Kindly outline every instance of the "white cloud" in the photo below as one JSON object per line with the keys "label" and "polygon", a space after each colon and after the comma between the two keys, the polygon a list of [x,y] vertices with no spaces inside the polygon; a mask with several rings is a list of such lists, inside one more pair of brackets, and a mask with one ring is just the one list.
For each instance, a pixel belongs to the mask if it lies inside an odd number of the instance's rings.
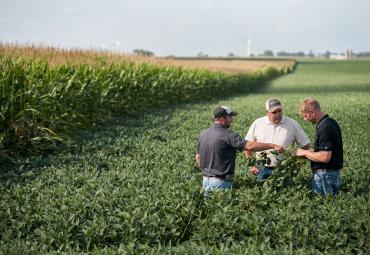
{"label": "white cloud", "polygon": [[128,5],[127,3],[129,9],[133,11],[138,11],[142,10],[142,7],[138,2],[134,1],[130,1],[129,3],[128,1]]}
{"label": "white cloud", "polygon": [[287,29],[286,25],[280,24],[276,26],[276,30],[279,32],[285,32]]}
{"label": "white cloud", "polygon": [[305,2],[303,1],[305,0],[288,0],[288,4],[295,5],[299,5]]}
{"label": "white cloud", "polygon": [[312,30],[316,30],[329,29],[334,27],[335,26],[335,22],[333,20],[326,18],[314,18],[310,20],[309,20],[307,24],[307,28]]}
{"label": "white cloud", "polygon": [[63,8],[63,12],[69,14],[73,14],[79,12],[80,10],[79,8],[70,6],[65,7]]}
{"label": "white cloud", "polygon": [[214,5],[210,2],[209,2],[202,3],[202,7],[201,5],[202,10],[207,11],[209,11],[213,9],[214,7]]}

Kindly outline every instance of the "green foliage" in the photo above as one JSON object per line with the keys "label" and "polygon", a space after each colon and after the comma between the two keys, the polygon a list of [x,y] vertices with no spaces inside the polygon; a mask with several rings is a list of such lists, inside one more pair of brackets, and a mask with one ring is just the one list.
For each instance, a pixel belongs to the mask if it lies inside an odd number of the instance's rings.
{"label": "green foliage", "polygon": [[278,163],[274,170],[274,174],[264,181],[264,188],[270,189],[271,192],[275,194],[280,190],[286,187],[294,185],[299,188],[301,187],[297,183],[296,178],[298,174],[304,166],[305,162],[303,158],[293,156],[293,149],[289,148],[288,150],[278,156],[282,159]]}
{"label": "green foliage", "polygon": [[54,67],[49,66],[47,60],[27,60],[0,57],[0,92],[1,110],[0,135],[1,153],[12,157],[17,154],[25,154],[29,152],[38,152],[53,149],[61,140],[60,135],[68,132],[72,128],[91,126],[109,118],[114,115],[137,114],[147,108],[164,106],[175,103],[201,99],[212,99],[232,94],[250,92],[268,80],[273,78],[281,73],[272,67],[254,74],[242,74],[233,76],[201,70],[190,70],[177,67],[163,67],[145,64],[124,63],[107,65],[103,63],[95,65],[61,65]]}
{"label": "green foliage", "polygon": [[[368,129],[370,125],[368,116],[370,85],[369,62],[306,62],[299,65],[296,72],[278,79],[258,93],[235,97],[210,103],[185,103],[149,110],[144,113],[116,118],[78,133],[76,140],[63,151],[45,156],[36,156],[17,161],[12,171],[0,172],[0,254],[77,254],[81,253],[96,254],[344,254],[367,254],[369,249],[369,211],[370,155]],[[284,114],[298,120],[313,142],[315,131],[313,126],[302,121],[297,112],[300,102],[307,96],[316,97],[325,111],[335,118],[342,127],[345,155],[345,165],[341,172],[341,191],[338,197],[311,197],[310,192],[310,171],[307,163],[303,164],[287,154],[286,163],[277,169],[282,174],[262,183],[247,171],[248,167],[243,155],[237,158],[235,189],[227,192],[216,192],[205,200],[201,193],[202,175],[194,160],[196,139],[200,131],[211,124],[213,109],[219,105],[229,105],[240,114],[234,119],[232,130],[244,134],[253,120],[265,114],[264,103],[270,96],[277,96],[284,104]],[[293,172],[297,167],[301,170],[297,173]]]}

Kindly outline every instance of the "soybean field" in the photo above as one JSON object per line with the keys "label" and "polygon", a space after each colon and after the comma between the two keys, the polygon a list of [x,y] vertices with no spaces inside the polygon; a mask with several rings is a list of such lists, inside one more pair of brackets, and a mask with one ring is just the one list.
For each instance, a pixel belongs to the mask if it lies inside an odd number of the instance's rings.
{"label": "soybean field", "polygon": [[[35,156],[19,159],[16,168],[1,174],[0,185],[0,253],[5,254],[85,253],[94,254],[332,254],[369,254],[370,203],[369,198],[370,170],[370,61],[348,61],[299,61],[295,71],[280,77],[245,94],[214,99],[175,103],[151,108],[131,114],[122,114],[90,128],[74,131],[73,140],[62,150],[41,156]],[[315,135],[315,128],[312,124],[303,122],[298,113],[300,103],[307,97],[314,97],[320,102],[323,110],[338,121],[342,129],[344,148],[344,167],[341,171],[341,191],[338,197],[312,197],[310,183],[311,174],[308,162],[304,162],[296,176],[292,177],[287,185],[272,187],[272,182],[260,183],[248,172],[248,164],[241,153],[237,159],[235,188],[227,192],[216,192],[205,200],[201,190],[202,174],[195,162],[195,147],[198,134],[212,123],[212,110],[220,105],[227,105],[239,113],[232,123],[232,129],[244,137],[253,120],[265,115],[264,104],[269,97],[278,97],[284,105],[284,114],[298,121],[309,136],[312,145]]]}

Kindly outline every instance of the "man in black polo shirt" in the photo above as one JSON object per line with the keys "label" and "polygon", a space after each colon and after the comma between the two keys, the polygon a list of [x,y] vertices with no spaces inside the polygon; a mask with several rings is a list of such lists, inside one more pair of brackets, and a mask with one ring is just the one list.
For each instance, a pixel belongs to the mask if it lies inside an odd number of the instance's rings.
{"label": "man in black polo shirt", "polygon": [[237,150],[241,151],[245,150],[258,151],[269,149],[273,149],[280,153],[285,150],[282,146],[270,143],[262,143],[244,140],[241,136],[233,132],[228,129],[237,113],[231,110],[229,107],[223,106],[215,108],[214,112],[214,124],[206,130],[202,131],[198,139],[196,155],[196,160],[199,166],[203,171],[204,175],[203,180],[203,186],[206,195],[208,191],[215,189],[228,189],[232,188],[234,176],[236,153]]}
{"label": "man in black polo shirt", "polygon": [[340,181],[340,170],[343,166],[343,148],[341,130],[337,122],[326,114],[322,112],[319,104],[317,100],[310,98],[304,100],[301,106],[300,111],[305,121],[308,121],[316,125],[316,135],[314,151],[298,149],[296,153],[297,156],[303,156],[310,160],[311,160],[311,168],[313,173],[312,184],[313,193],[327,195],[331,193],[337,195],[339,191]]}

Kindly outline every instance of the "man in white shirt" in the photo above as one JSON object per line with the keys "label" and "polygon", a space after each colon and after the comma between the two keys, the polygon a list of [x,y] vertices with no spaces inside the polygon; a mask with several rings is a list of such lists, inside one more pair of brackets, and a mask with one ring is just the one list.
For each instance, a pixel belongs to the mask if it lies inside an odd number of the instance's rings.
{"label": "man in white shirt", "polygon": [[[286,150],[289,146],[293,146],[296,142],[302,149],[309,149],[310,140],[301,127],[296,121],[283,115],[283,110],[281,102],[276,98],[269,98],[266,103],[266,108],[267,116],[259,118],[252,123],[244,140],[266,143],[271,143],[283,146]],[[263,180],[269,177],[273,172],[274,167],[278,164],[279,158],[270,150],[266,150],[267,156],[271,161],[262,166],[253,166],[249,169],[252,174],[257,175],[259,180]],[[252,156],[252,151],[246,151],[244,155],[248,158]],[[260,152],[256,154],[257,158],[261,157]]]}

